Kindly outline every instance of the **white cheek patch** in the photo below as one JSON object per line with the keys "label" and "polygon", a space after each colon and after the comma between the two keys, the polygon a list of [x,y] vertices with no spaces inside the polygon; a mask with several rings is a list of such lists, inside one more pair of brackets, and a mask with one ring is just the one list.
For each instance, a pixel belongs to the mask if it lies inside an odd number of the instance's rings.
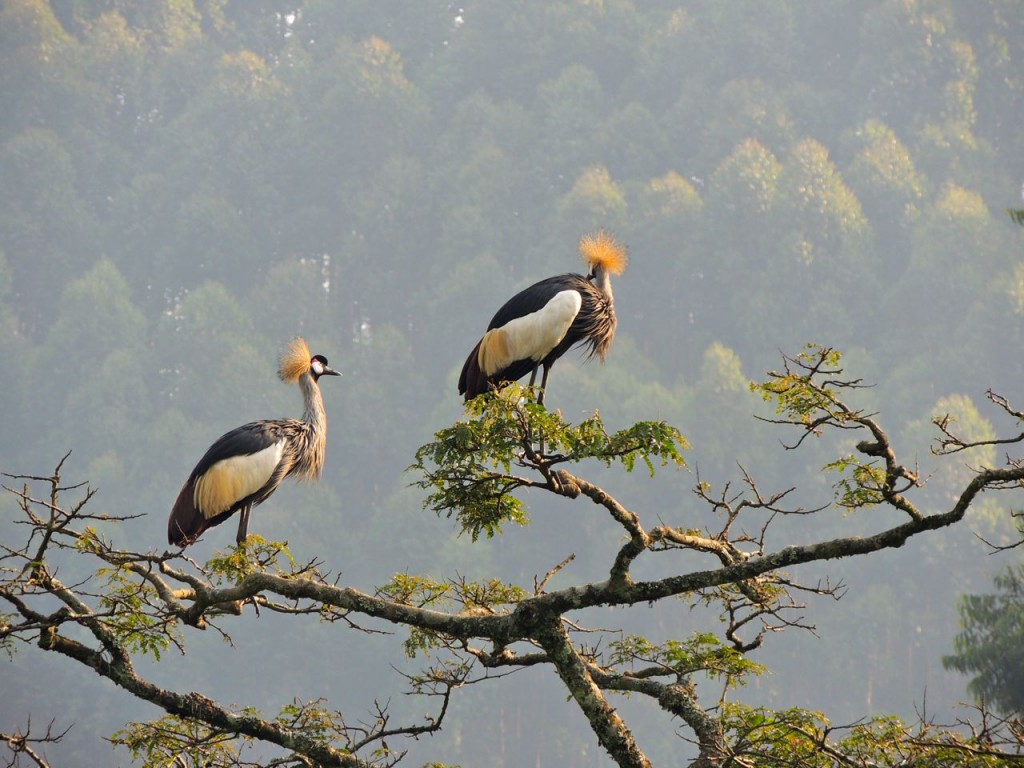
{"label": "white cheek patch", "polygon": [[209,519],[228,510],[237,502],[261,489],[270,478],[281,459],[284,448],[283,439],[254,454],[227,458],[216,463],[205,472],[195,483],[194,498],[195,504],[205,518]]}
{"label": "white cheek patch", "polygon": [[481,342],[478,360],[481,370],[488,376],[502,370],[515,361],[529,359],[538,362],[561,342],[581,308],[582,298],[577,290],[566,290],[555,294],[542,309],[510,321],[501,327],[488,331]]}

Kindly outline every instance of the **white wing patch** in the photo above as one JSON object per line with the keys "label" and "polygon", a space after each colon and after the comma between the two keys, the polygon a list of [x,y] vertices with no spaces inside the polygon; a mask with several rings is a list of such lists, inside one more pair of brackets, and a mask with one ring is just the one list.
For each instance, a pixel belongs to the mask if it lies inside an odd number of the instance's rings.
{"label": "white wing patch", "polygon": [[578,291],[570,289],[555,294],[541,309],[510,321],[503,326],[488,331],[481,342],[478,359],[481,370],[489,376],[501,371],[515,361],[529,359],[539,362],[561,342],[581,308],[583,299]]}
{"label": "white wing patch", "polygon": [[195,483],[194,496],[195,504],[205,518],[209,519],[228,510],[237,502],[262,488],[270,478],[281,459],[285,442],[281,440],[256,453],[224,459],[211,466]]}

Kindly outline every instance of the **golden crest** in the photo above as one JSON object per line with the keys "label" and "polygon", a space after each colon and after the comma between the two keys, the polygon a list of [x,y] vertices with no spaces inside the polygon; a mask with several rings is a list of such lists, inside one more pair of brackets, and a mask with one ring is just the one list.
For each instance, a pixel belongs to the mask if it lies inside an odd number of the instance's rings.
{"label": "golden crest", "polygon": [[296,382],[302,375],[310,370],[312,356],[306,343],[302,337],[296,337],[291,342],[288,349],[281,357],[279,371],[280,378],[286,382]]}
{"label": "golden crest", "polygon": [[628,254],[625,246],[621,245],[612,234],[602,229],[595,234],[582,236],[579,245],[579,251],[586,263],[592,267],[601,267],[608,272],[617,275],[622,274],[628,264]]}

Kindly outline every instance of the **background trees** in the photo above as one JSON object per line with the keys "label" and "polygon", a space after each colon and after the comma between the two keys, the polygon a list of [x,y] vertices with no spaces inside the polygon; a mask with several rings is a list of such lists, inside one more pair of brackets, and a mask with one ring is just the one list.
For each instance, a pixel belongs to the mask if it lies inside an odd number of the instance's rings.
{"label": "background trees", "polygon": [[998,592],[980,595],[965,595],[960,607],[963,629],[955,639],[955,653],[943,658],[943,665],[974,675],[969,685],[972,693],[991,702],[1005,712],[1018,713],[1024,708],[1024,686],[1020,677],[1021,663],[1022,611],[1022,590],[1020,566],[999,573],[994,580]]}
{"label": "background trees", "polygon": [[[564,556],[565,524],[582,542],[567,577],[606,540],[588,523],[535,511],[537,561],[525,562],[511,534],[473,546],[418,510],[421,498],[403,471],[420,445],[462,413],[453,389],[458,366],[498,300],[541,275],[577,268],[572,244],[595,223],[611,227],[632,250],[631,268],[617,287],[620,333],[607,366],[564,369],[550,403],[572,419],[597,409],[612,428],[660,417],[678,425],[694,447],[690,467],[717,488],[734,475],[737,458],[770,487],[800,486],[799,506],[813,508],[831,495],[823,454],[795,462],[747,418],[759,407],[744,382],[810,339],[841,345],[857,374],[877,383],[864,407],[886,416],[897,446],[914,445],[923,477],[934,471],[922,432],[939,401],[973,407],[980,431],[997,412],[982,394],[1021,382],[1020,237],[1001,210],[1018,205],[1022,165],[1019,14],[1014,3],[826,3],[811,9],[784,3],[678,3],[418,4],[410,9],[372,3],[2,1],[0,8],[0,348],[0,470],[38,475],[72,448],[71,466],[100,489],[93,505],[113,515],[146,514],[145,523],[125,527],[123,545],[144,551],[161,543],[165,513],[198,451],[232,423],[294,411],[296,403],[272,376],[275,351],[296,332],[315,340],[345,374],[343,391],[326,403],[332,423],[327,476],[317,489],[294,489],[263,511],[262,530],[297,553],[331,552],[348,582],[369,589],[401,573],[453,573],[526,584]],[[755,652],[776,674],[749,687],[757,703],[827,709],[840,723],[877,710],[911,714],[927,687],[929,707],[951,707],[965,695],[963,677],[939,668],[958,630],[957,595],[984,592],[1000,563],[966,535],[948,533],[845,572],[852,593],[836,607],[816,607],[817,638],[795,636]],[[18,660],[0,673],[20,696],[0,698],[2,725],[57,715],[45,694],[61,674]],[[88,733],[109,733],[129,718],[112,695],[98,706],[81,679],[59,708],[82,726],[61,742],[70,750],[97,749]],[[523,765],[541,752],[601,764],[579,722],[562,721],[545,743],[506,738],[502,761]],[[220,679],[219,698],[270,704],[276,695],[203,653],[192,647],[182,675]],[[293,670],[294,684],[328,693],[387,677],[387,664],[342,671],[311,650],[311,671]],[[681,471],[652,484],[621,478],[612,489],[672,509],[690,500],[691,476]],[[496,728],[529,728],[537,689],[512,682]],[[987,498],[967,520],[998,545],[1016,534]],[[280,630],[265,618],[239,644],[238,658],[278,647]],[[652,611],[652,623],[686,637],[686,618]],[[453,734],[450,762],[480,762]],[[836,681],[808,680],[807,665],[837,670]],[[310,649],[323,641],[304,634],[288,641]],[[823,534],[844,522],[838,515],[819,519]],[[12,516],[6,500],[0,526],[6,536]],[[196,557],[204,562],[219,544],[211,540]]]}

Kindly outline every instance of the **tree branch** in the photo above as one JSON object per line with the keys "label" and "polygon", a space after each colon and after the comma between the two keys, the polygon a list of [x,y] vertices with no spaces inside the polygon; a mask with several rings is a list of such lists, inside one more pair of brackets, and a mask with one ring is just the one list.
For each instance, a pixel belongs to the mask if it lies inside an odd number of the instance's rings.
{"label": "tree branch", "polygon": [[636,744],[631,732],[616,711],[610,706],[599,688],[590,676],[588,666],[578,654],[560,619],[553,621],[541,616],[534,632],[537,640],[546,652],[560,678],[587,719],[601,744],[621,768],[650,768],[650,762]]}

